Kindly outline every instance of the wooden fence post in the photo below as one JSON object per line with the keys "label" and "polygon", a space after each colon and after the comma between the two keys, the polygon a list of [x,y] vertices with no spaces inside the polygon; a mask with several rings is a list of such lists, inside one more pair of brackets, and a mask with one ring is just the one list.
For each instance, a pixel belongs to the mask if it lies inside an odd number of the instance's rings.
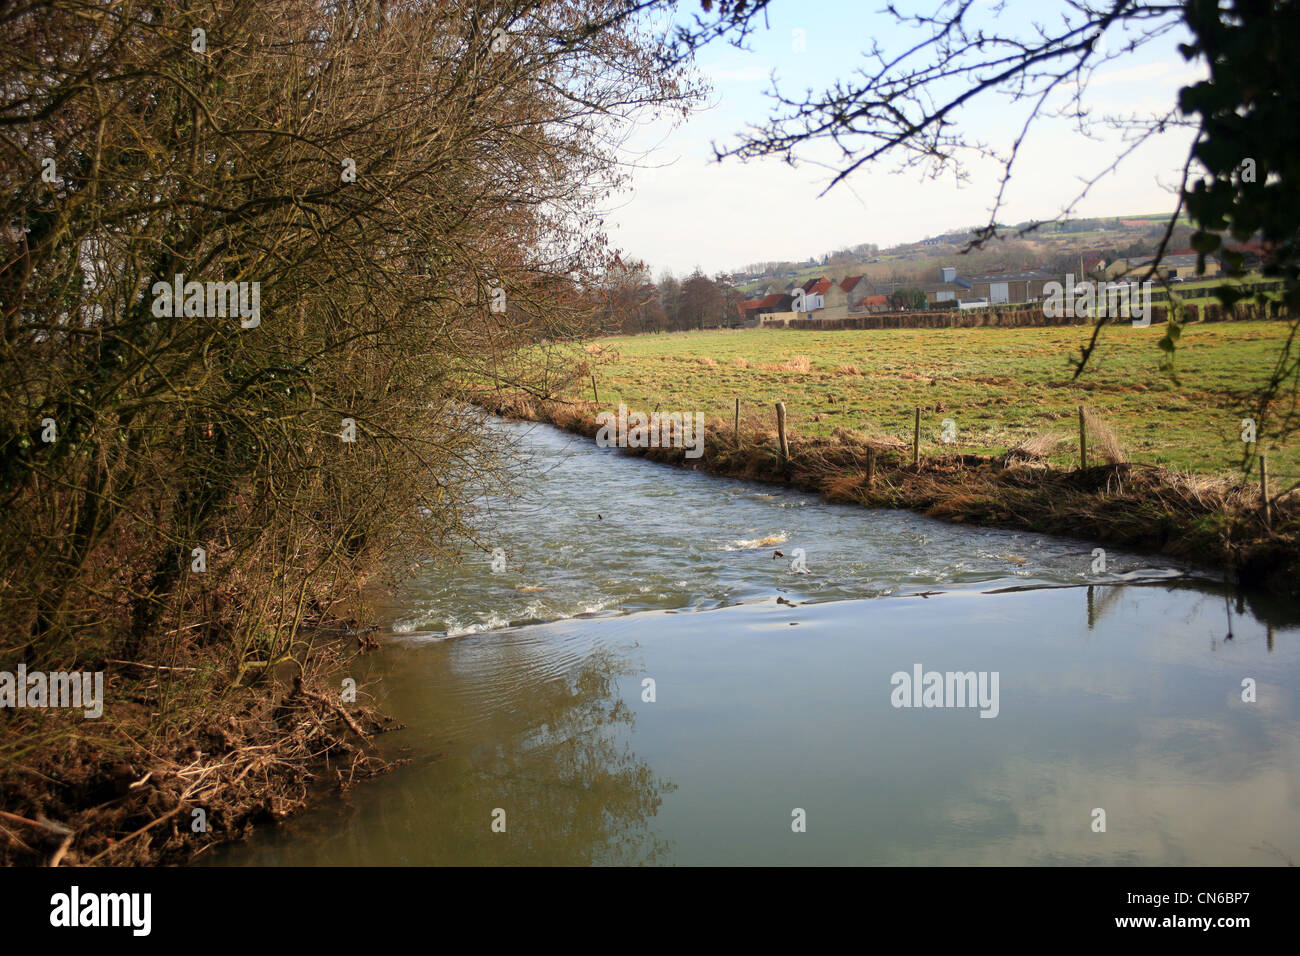
{"label": "wooden fence post", "polygon": [[915,407],[913,453],[913,467],[919,470],[919,439],[921,416],[921,411],[919,407]]}
{"label": "wooden fence post", "polygon": [[1079,443],[1080,469],[1087,469],[1087,442],[1086,433],[1085,414],[1083,406],[1078,406],[1079,432]]}
{"label": "wooden fence post", "polygon": [[1260,470],[1260,487],[1263,506],[1263,515],[1266,528],[1271,529],[1271,506],[1268,489],[1268,478],[1266,458],[1262,453],[1259,458]]}
{"label": "wooden fence post", "polygon": [[735,405],[733,431],[734,437],[738,448],[740,443],[739,428],[739,422],[740,400],[738,396],[735,399]]}
{"label": "wooden fence post", "polygon": [[600,401],[594,373],[593,371],[591,374],[591,381],[596,404],[599,405]]}
{"label": "wooden fence post", "polygon": [[779,401],[775,403],[777,415],[778,434],[782,467],[788,467],[789,461],[789,449],[786,428],[786,410],[784,402]]}

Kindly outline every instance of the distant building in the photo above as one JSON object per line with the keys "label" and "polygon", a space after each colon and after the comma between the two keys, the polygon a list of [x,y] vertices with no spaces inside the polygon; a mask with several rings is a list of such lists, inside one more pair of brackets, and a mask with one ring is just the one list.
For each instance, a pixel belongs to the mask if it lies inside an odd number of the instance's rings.
{"label": "distant building", "polygon": [[[1164,256],[1159,263],[1158,273],[1165,278],[1186,281],[1217,276],[1221,271],[1218,261],[1212,257],[1206,257],[1204,273],[1198,274],[1197,269],[1198,256],[1194,253],[1180,253]],[[1122,274],[1129,277],[1138,277],[1149,270],[1154,260],[1153,256],[1127,260]]]}
{"label": "distant building", "polygon": [[1060,277],[1053,273],[1037,269],[1012,272],[1002,272],[962,277],[962,281],[972,290],[970,298],[985,299],[992,305],[1013,303],[1034,302],[1044,297],[1043,287],[1049,282],[1060,281]]}
{"label": "distant building", "polygon": [[781,293],[776,293],[757,299],[740,302],[737,307],[742,320],[746,322],[752,322],[761,321],[760,317],[765,314],[789,311],[792,299],[789,294]]}
{"label": "distant building", "polygon": [[1107,262],[1103,254],[1098,252],[1091,252],[1082,254],[1081,261],[1081,266],[1084,276],[1088,277],[1104,275],[1107,267]]}
{"label": "distant building", "polygon": [[875,290],[870,282],[862,275],[847,277],[838,284],[846,296],[846,304],[849,311],[860,311],[863,299],[873,294]]}
{"label": "distant building", "polygon": [[956,267],[941,267],[939,271],[939,280],[921,284],[921,288],[924,293],[929,304],[936,305],[958,301],[969,296],[971,292],[971,284],[957,274]]}
{"label": "distant building", "polygon": [[802,308],[798,308],[799,304],[799,296],[794,296],[794,306],[796,311],[812,313],[825,308],[825,295],[832,287],[833,283],[825,277],[817,277],[808,280],[799,287],[804,293],[803,297]]}

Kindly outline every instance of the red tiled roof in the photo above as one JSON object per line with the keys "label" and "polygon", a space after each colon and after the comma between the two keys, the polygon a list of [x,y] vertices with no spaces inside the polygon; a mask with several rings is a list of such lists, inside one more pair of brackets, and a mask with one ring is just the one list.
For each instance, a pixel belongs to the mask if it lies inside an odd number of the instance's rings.
{"label": "red tiled roof", "polygon": [[740,303],[738,306],[739,311],[743,314],[748,311],[765,308],[770,308],[779,305],[784,297],[784,293],[774,293],[759,299],[748,300]]}
{"label": "red tiled roof", "polygon": [[884,305],[888,304],[888,295],[875,295],[864,297],[861,301],[861,305]]}
{"label": "red tiled roof", "polygon": [[852,291],[856,286],[864,277],[863,275],[846,277],[840,284],[841,289],[847,293]]}
{"label": "red tiled roof", "polygon": [[811,280],[803,286],[805,293],[812,295],[823,295],[828,291],[831,286],[831,281],[823,277]]}

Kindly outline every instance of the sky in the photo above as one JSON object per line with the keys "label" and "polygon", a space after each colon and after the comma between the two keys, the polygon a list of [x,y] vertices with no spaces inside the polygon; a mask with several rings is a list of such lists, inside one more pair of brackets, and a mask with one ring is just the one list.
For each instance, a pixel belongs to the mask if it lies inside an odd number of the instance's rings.
{"label": "sky", "polygon": [[[901,51],[924,35],[899,26],[886,14],[875,12],[884,0],[774,0],[768,23],[741,51],[719,42],[700,53],[696,69],[712,88],[703,107],[683,123],[649,122],[631,131],[624,154],[635,166],[629,188],[608,208],[607,223],[612,241],[627,257],[643,259],[656,275],[667,269],[680,276],[698,267],[710,275],[769,260],[802,260],[863,242],[885,247],[988,221],[1002,166],[991,160],[973,164],[968,182],[928,178],[918,169],[898,172],[892,162],[863,168],[822,196],[833,173],[824,164],[833,154],[810,148],[807,160],[793,168],[778,159],[714,161],[712,146],[734,144],[740,130],[769,116],[772,74],[784,93],[822,89],[866,64],[863,53],[873,35],[887,51]],[[1097,140],[1084,137],[1069,121],[1054,119],[1037,123],[1025,141],[998,220],[1005,223],[1056,217],[1078,196],[1084,182],[1114,162],[1124,145],[1117,131],[1099,130]],[[1178,88],[1204,76],[1203,68],[1186,64],[1175,48],[1189,37],[1180,26],[1134,53],[1126,54],[1096,71],[1085,99],[1094,116],[1146,116],[1167,111],[1176,101]],[[1192,132],[1175,126],[1135,151],[1077,206],[1074,217],[1171,212]],[[1020,129],[1007,101],[990,101],[958,115],[962,131],[1005,151]],[[980,15],[1001,32],[1027,30],[1031,19],[1051,23],[1052,0],[980,0]],[[1123,49],[1123,34],[1113,28],[1105,38],[1106,49]],[[936,0],[899,7],[934,10]]]}

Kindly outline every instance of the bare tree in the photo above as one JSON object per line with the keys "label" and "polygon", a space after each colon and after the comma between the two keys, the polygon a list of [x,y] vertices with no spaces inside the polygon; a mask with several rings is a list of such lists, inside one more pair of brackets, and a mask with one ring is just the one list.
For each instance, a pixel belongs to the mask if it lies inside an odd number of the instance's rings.
{"label": "bare tree", "polygon": [[0,653],[71,664],[114,657],[145,661],[222,647],[222,664],[241,677],[293,653],[301,625],[360,595],[366,580],[448,552],[467,530],[465,518],[493,476],[487,464],[491,438],[465,404],[477,386],[510,385],[550,394],[576,372],[574,338],[595,316],[582,291],[604,272],[611,255],[601,224],[602,202],[620,178],[618,135],[634,115],[689,105],[697,91],[685,70],[661,70],[650,34],[633,18],[594,35],[584,28],[613,6],[602,0],[314,4],[311,0],[216,0],[181,10],[120,0],[41,0],[0,10],[0,294],[4,323],[0,380]]}

